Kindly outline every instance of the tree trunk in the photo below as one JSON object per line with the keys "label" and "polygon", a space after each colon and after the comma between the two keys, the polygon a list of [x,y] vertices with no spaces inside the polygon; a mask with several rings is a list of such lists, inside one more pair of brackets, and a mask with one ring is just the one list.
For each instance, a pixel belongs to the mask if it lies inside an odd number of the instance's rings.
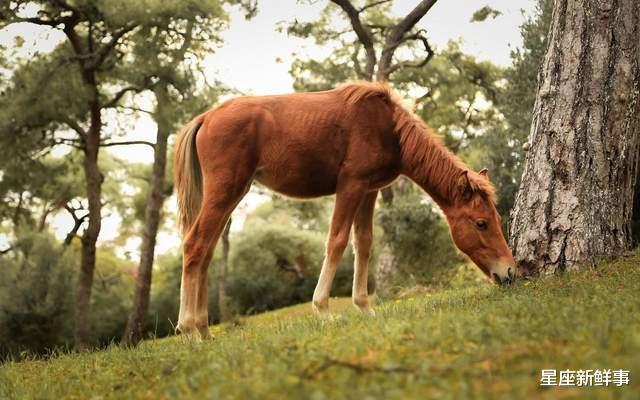
{"label": "tree trunk", "polygon": [[158,122],[157,137],[154,152],[154,161],[150,183],[150,189],[145,211],[143,238],[140,251],[140,258],[137,275],[133,306],[122,339],[122,344],[135,345],[143,338],[143,326],[148,310],[150,298],[150,292],[157,234],[160,224],[162,207],[165,199],[164,188],[168,138],[170,133],[169,128]]}
{"label": "tree trunk", "polygon": [[157,126],[156,143],[154,149],[154,160],[150,182],[149,196],[146,202],[143,237],[140,252],[140,257],[133,305],[122,340],[122,344],[135,345],[143,338],[143,326],[149,307],[153,265],[155,254],[156,240],[161,218],[161,212],[165,197],[165,174],[167,157],[168,139],[172,130],[172,124],[168,119],[171,114],[171,100],[165,86],[160,85],[155,88],[154,92],[156,99],[156,108],[153,116]]}
{"label": "tree trunk", "polygon": [[226,292],[226,276],[229,260],[230,245],[229,236],[232,221],[230,217],[221,236],[221,250],[222,252],[220,265],[218,266],[217,277],[217,290],[218,298],[219,318],[221,322],[226,320],[230,317],[228,307]]}
{"label": "tree trunk", "polygon": [[632,245],[631,223],[632,209],[640,152],[640,4],[635,0],[557,0],[554,5],[548,49],[541,72],[525,169],[511,217],[511,243],[518,262],[524,272],[549,274],[559,270],[572,269],[595,263],[604,257],[619,255]]}
{"label": "tree trunk", "polygon": [[83,164],[86,183],[86,190],[89,211],[88,224],[82,238],[81,253],[81,262],[76,295],[75,312],[75,326],[74,337],[76,350],[85,350],[90,347],[91,337],[90,305],[94,271],[96,263],[96,244],[101,228],[101,192],[103,177],[98,165],[98,156],[100,141],[100,135],[102,124],[99,104],[95,100],[91,105],[91,124],[86,136],[85,155]]}
{"label": "tree trunk", "polygon": [[636,184],[633,207],[632,224],[633,246],[637,246],[640,245],[640,166],[639,164],[638,171],[636,180]]}

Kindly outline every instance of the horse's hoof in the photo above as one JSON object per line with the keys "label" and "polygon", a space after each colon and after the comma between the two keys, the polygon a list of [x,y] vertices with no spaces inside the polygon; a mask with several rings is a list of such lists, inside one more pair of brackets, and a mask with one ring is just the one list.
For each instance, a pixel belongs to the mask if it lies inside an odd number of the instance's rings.
{"label": "horse's hoof", "polygon": [[363,314],[369,317],[376,317],[376,314],[373,308],[367,306],[367,307],[362,308],[358,308],[361,312]]}

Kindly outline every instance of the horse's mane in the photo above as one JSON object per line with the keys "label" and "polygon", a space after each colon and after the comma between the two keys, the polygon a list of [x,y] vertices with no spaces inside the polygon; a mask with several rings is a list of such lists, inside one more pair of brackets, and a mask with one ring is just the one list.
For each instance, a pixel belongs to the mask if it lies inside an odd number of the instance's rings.
{"label": "horse's mane", "polygon": [[380,97],[386,99],[395,99],[396,96],[388,84],[389,83],[383,82],[356,81],[354,82],[347,83],[337,87],[336,90],[342,95],[346,102],[348,107],[356,104],[363,100],[373,97]]}
{"label": "horse's mane", "polygon": [[336,89],[345,99],[347,106],[352,106],[365,99],[373,97],[381,97],[394,106],[393,118],[396,132],[399,136],[403,156],[413,167],[413,179],[417,182],[429,182],[429,186],[437,190],[451,200],[459,199],[467,194],[460,182],[462,171],[468,171],[467,175],[472,191],[495,203],[497,198],[494,186],[489,180],[472,171],[452,152],[445,145],[441,136],[435,133],[417,116],[412,112],[408,111],[401,103],[400,96],[391,89],[388,83],[359,81],[342,85]]}

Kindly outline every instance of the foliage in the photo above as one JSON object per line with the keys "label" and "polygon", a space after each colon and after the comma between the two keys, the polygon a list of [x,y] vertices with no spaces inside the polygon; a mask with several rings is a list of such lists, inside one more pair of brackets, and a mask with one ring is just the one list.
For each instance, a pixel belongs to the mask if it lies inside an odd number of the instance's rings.
{"label": "foliage", "polygon": [[386,242],[392,247],[396,259],[397,269],[391,279],[392,285],[401,286],[424,285],[445,282],[452,274],[454,266],[461,261],[460,257],[457,253],[450,237],[446,223],[441,213],[433,207],[435,206],[413,185],[404,195],[397,197],[392,207],[383,205],[379,210],[379,220],[384,232]]}
{"label": "foliage", "polygon": [[[48,233],[23,230],[14,243],[11,253],[0,256],[0,359],[10,355],[16,357],[22,354],[45,354],[56,349],[66,348],[72,344],[72,331],[74,292],[73,288],[77,277],[78,245],[63,246]],[[133,288],[133,278],[131,274],[131,266],[115,256],[112,249],[99,248],[96,283],[92,304],[94,309],[93,322],[95,329],[93,341],[96,346],[105,346],[121,335],[123,325],[126,321],[126,313],[130,305],[130,294]]]}
{"label": "foliage", "polygon": [[470,20],[472,22],[483,22],[489,18],[494,19],[503,14],[499,11],[489,6],[484,6],[474,12]]}
{"label": "foliage", "polygon": [[17,355],[26,350],[36,353],[42,353],[57,347],[65,347],[71,334],[69,320],[72,313],[73,296],[69,292],[74,276],[74,266],[72,251],[64,251],[49,234],[27,232],[18,238],[14,244],[14,251],[7,255],[0,257],[0,359],[9,354]]}
{"label": "foliage", "polygon": [[98,249],[96,273],[94,280],[94,291],[91,301],[93,311],[91,324],[94,328],[94,341],[96,346],[102,347],[121,337],[126,323],[126,316],[131,307],[131,294],[134,288],[134,275],[135,267],[132,263],[122,260],[114,254],[114,250],[104,246]]}
{"label": "foliage", "polygon": [[[307,301],[312,297],[313,292],[324,256],[324,248],[330,216],[330,199],[311,201],[290,200],[276,195],[272,200],[261,205],[248,216],[243,232],[232,238],[227,294],[236,312],[242,313],[263,311]],[[353,271],[353,253],[350,245],[345,252],[338,266],[332,289],[332,295],[350,295]],[[373,261],[377,254],[374,250]]]}
{"label": "foliage", "polygon": [[523,47],[512,52],[513,65],[505,71],[505,86],[499,89],[497,95],[501,100],[498,106],[500,113],[504,116],[504,120],[497,123],[474,141],[472,148],[465,153],[465,158],[471,160],[472,165],[477,168],[485,167],[489,169],[492,179],[496,185],[499,200],[498,209],[506,223],[509,212],[515,200],[515,195],[518,188],[523,167],[523,146],[528,139],[532,118],[532,113],[537,86],[537,75],[547,48],[547,35],[550,22],[553,2],[549,0],[539,0],[536,14],[525,21],[521,28],[523,40]]}
{"label": "foliage", "polygon": [[[521,281],[505,289],[487,284],[475,289],[444,291],[376,305],[377,318],[367,318],[351,308],[348,301],[332,300],[331,305],[346,305],[348,309],[334,322],[321,321],[309,315],[310,305],[306,304],[212,327],[214,339],[201,342],[178,337],[149,341],[134,349],[114,346],[103,352],[63,354],[45,363],[37,360],[7,363],[0,368],[0,397],[8,399],[48,398],[85,398],[88,393],[106,398],[310,398],[375,398],[396,399],[419,398],[462,399],[528,398],[537,399],[560,397],[634,399],[640,389],[640,383],[632,373],[640,369],[640,321],[638,292],[640,288],[640,253],[597,268],[541,279]],[[539,386],[540,370],[550,368],[565,370],[606,368],[631,370],[630,384],[620,387],[545,388]]]}
{"label": "foliage", "polygon": [[[181,275],[182,259],[180,255],[170,253],[156,257],[154,264],[153,280],[151,288],[151,296],[148,315],[144,329],[148,336],[155,337],[162,337],[173,334],[177,320],[179,309],[180,283]],[[214,312],[218,308],[209,307],[210,312]],[[216,285],[210,285],[210,290]],[[209,275],[210,282],[214,282]],[[216,320],[214,314],[212,321]]]}
{"label": "foliage", "polygon": [[481,136],[491,127],[500,121],[501,117],[496,107],[500,102],[499,91],[500,83],[503,78],[503,69],[489,62],[476,60],[476,58],[461,51],[459,43],[451,41],[445,48],[438,52],[423,69],[408,69],[397,72],[393,77],[396,88],[415,97],[416,114],[443,136],[448,147],[456,152],[470,145],[473,140]]}
{"label": "foliage", "polygon": [[324,238],[320,234],[308,232],[296,232],[287,227],[274,226],[254,229],[241,233],[238,238],[234,238],[230,256],[230,269],[227,281],[227,294],[242,314],[270,310],[307,301],[311,298],[322,261]]}

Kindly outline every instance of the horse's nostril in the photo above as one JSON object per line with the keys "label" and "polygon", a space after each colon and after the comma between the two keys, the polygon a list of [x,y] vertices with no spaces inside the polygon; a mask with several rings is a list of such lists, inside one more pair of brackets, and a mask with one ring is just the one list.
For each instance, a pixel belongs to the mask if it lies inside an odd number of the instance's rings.
{"label": "horse's nostril", "polygon": [[515,276],[511,267],[509,267],[508,270],[508,275],[509,281],[513,281],[515,277]]}

